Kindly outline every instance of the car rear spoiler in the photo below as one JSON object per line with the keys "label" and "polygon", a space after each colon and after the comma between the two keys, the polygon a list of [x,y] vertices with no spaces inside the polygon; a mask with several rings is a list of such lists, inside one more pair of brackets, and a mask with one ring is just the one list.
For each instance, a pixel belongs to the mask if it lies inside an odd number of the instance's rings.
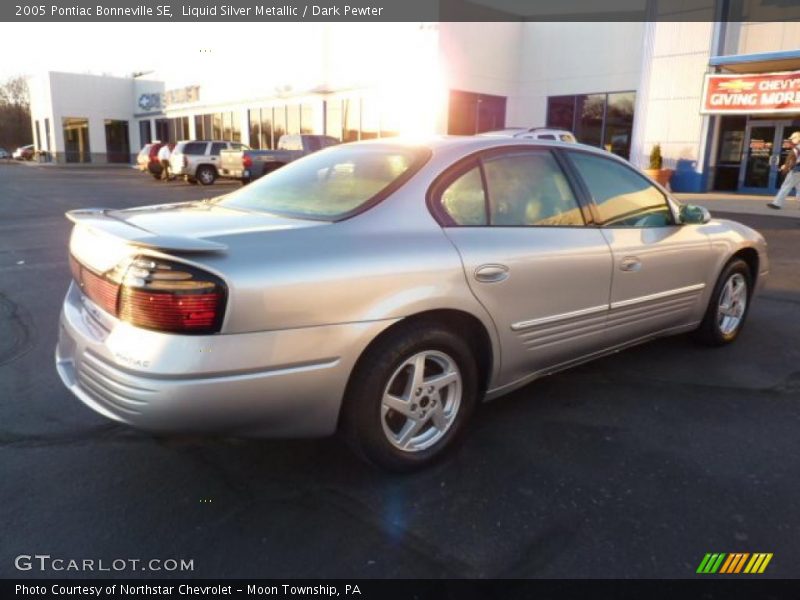
{"label": "car rear spoiler", "polygon": [[208,240],[181,236],[160,235],[141,228],[109,215],[109,209],[90,208],[68,211],[65,216],[72,222],[121,239],[131,245],[147,248],[194,253],[224,252],[228,249],[226,245]]}

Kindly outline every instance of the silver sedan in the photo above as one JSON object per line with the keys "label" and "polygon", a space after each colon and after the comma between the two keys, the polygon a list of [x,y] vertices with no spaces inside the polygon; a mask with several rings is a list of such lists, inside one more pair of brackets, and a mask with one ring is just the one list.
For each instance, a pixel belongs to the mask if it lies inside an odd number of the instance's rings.
{"label": "silver sedan", "polygon": [[120,210],[76,210],[67,215],[75,223],[70,242],[71,284],[63,306],[56,362],[62,381],[82,402],[106,417],[152,432],[203,432],[247,436],[321,436],[341,431],[360,454],[383,467],[402,471],[429,463],[460,438],[479,401],[497,398],[537,378],[659,336],[688,332],[709,345],[727,345],[739,336],[754,293],[769,273],[765,241],[758,232],[733,221],[711,219],[705,209],[679,203],[623,160],[582,145],[501,138],[434,138],[423,143],[381,140],[338,146],[301,159],[236,192],[206,201]]}

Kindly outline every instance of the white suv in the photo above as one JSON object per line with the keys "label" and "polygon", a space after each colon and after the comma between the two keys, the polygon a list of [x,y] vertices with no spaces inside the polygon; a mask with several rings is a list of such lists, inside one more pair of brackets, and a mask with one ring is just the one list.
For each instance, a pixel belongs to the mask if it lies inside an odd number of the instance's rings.
{"label": "white suv", "polygon": [[175,176],[183,176],[188,183],[200,183],[204,185],[212,185],[218,176],[221,150],[228,149],[240,150],[247,149],[246,145],[238,142],[193,140],[178,142],[170,156],[170,171]]}
{"label": "white suv", "polygon": [[577,140],[571,132],[565,129],[538,127],[531,128],[519,127],[513,127],[504,129],[492,131],[478,134],[484,136],[493,136],[512,137],[526,139],[553,140],[571,143],[577,143]]}

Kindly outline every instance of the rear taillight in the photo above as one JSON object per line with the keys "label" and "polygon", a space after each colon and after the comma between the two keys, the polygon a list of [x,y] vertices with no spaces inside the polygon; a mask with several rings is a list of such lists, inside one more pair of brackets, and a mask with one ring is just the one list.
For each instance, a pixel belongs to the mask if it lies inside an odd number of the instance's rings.
{"label": "rear taillight", "polygon": [[106,311],[137,327],[167,332],[190,334],[211,334],[219,331],[224,313],[226,297],[226,286],[219,278],[201,270],[175,262],[147,257],[137,257],[132,261],[100,276],[71,258],[71,265],[74,277],[88,297]]}
{"label": "rear taillight", "polygon": [[251,157],[248,155],[244,155],[242,161],[243,167],[248,169],[252,167],[253,162]]}
{"label": "rear taillight", "polygon": [[182,161],[182,165],[185,169],[188,165],[188,160],[186,156],[183,156]]}

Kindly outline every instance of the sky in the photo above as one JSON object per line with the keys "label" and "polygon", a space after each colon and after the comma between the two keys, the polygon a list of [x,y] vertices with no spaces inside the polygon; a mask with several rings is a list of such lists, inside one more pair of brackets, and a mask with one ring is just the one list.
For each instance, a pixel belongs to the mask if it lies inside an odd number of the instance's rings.
{"label": "sky", "polygon": [[[125,76],[135,72],[158,70],[168,80],[193,79],[201,69],[243,70],[246,66],[252,77],[253,57],[273,55],[285,57],[296,55],[297,41],[318,38],[320,25],[312,23],[267,24],[263,23],[13,23],[0,23],[0,38],[8,51],[0,58],[0,82],[17,75],[29,75],[48,70]],[[277,86],[289,76],[294,76],[290,69],[297,68],[296,60],[272,62],[268,76],[274,78]]]}
{"label": "sky", "polygon": [[[152,78],[166,81],[177,87],[211,79],[219,81],[232,77],[250,81],[257,78],[261,90],[268,86],[308,89],[330,78],[338,79],[344,72],[348,75],[386,73],[394,65],[394,72],[415,49],[419,25],[410,23],[191,23],[0,23],[0,38],[5,48],[26,50],[5,52],[0,59],[0,82],[17,75],[33,75],[47,70],[125,76],[132,73],[153,71]],[[335,39],[336,55],[324,51],[326,40]],[[383,56],[375,52],[363,52],[368,47],[382,48]]]}

